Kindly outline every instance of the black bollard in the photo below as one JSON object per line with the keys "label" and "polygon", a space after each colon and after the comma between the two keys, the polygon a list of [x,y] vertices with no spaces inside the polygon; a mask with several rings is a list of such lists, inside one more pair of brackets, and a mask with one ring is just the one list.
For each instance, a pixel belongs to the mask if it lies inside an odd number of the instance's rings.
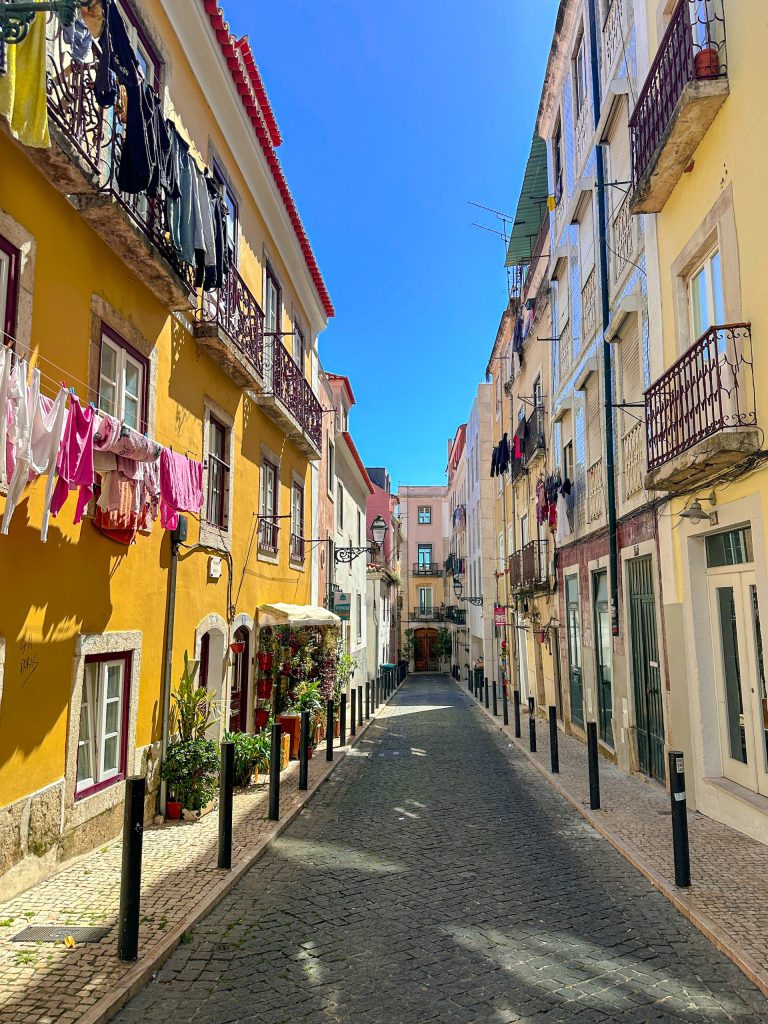
{"label": "black bollard", "polygon": [[363,711],[363,687],[361,683],[358,687],[358,726],[362,726],[364,722]]}
{"label": "black bollard", "polygon": [[218,857],[217,868],[231,870],[232,848],[233,789],[234,785],[234,742],[221,742],[220,796],[219,809]]}
{"label": "black bollard", "polygon": [[684,756],[681,751],[669,751],[668,756],[672,821],[675,876],[675,884],[682,888],[690,887],[691,883],[686,793],[685,789]]}
{"label": "black bollard", "polygon": [[529,724],[529,747],[531,752],[536,752],[536,729],[535,706],[533,697],[529,697],[528,700]]}
{"label": "black bollard", "polygon": [[374,694],[374,708],[378,709],[380,702],[380,678],[378,675],[375,679]]}
{"label": "black bollard", "polygon": [[559,773],[559,756],[558,739],[557,716],[556,707],[549,706],[549,731],[551,764],[551,773]]}
{"label": "black bollard", "polygon": [[493,716],[496,717],[498,716],[498,703],[496,681],[492,679],[492,698]]}
{"label": "black bollard", "polygon": [[588,757],[589,777],[590,809],[594,810],[600,808],[600,790],[599,773],[597,727],[596,722],[587,722]]}
{"label": "black bollard", "polygon": [[138,954],[144,809],[145,795],[145,778],[136,776],[126,779],[125,794],[120,899],[118,925],[118,958],[123,961],[136,961]]}
{"label": "black bollard", "polygon": [[469,666],[467,666],[467,675],[468,691],[471,695],[472,691],[472,681],[471,670]]}
{"label": "black bollard", "polygon": [[371,685],[370,680],[366,680],[365,687],[365,714],[366,720],[370,720],[371,714]]}
{"label": "black bollard", "polygon": [[340,716],[339,714],[340,727],[339,746],[346,746],[347,709],[347,698],[346,693],[342,693],[340,699]]}
{"label": "black bollard", "polygon": [[520,693],[518,689],[513,690],[514,722],[514,734],[516,738],[521,738],[521,726],[520,703]]}
{"label": "black bollard", "polygon": [[282,727],[278,722],[272,725],[271,738],[270,759],[269,806],[268,820],[279,821],[280,783],[280,768]]}
{"label": "black bollard", "polygon": [[488,709],[489,707],[489,686],[488,677],[484,677],[484,698],[485,708]]}
{"label": "black bollard", "polygon": [[326,761],[333,761],[334,718],[334,703],[332,699],[328,699],[326,703]]}
{"label": "black bollard", "polygon": [[310,711],[302,711],[301,716],[300,751],[299,778],[299,790],[308,790],[308,767],[310,740]]}
{"label": "black bollard", "polygon": [[357,692],[355,687],[351,687],[350,694],[350,736],[354,736],[356,734],[357,714]]}
{"label": "black bollard", "polygon": [[507,686],[506,681],[502,680],[502,702],[503,724],[508,727],[509,721],[508,699],[507,690]]}

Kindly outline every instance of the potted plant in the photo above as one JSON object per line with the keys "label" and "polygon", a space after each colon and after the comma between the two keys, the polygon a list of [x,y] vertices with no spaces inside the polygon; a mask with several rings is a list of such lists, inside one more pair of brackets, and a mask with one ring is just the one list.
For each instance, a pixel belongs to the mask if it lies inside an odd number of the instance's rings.
{"label": "potted plant", "polygon": [[[322,708],[321,684],[319,680],[309,680],[301,683],[297,689],[295,697],[290,709],[291,714],[298,716],[299,728],[299,742],[300,740],[300,716],[305,711],[310,712],[310,722],[316,719]],[[309,756],[312,757],[312,744],[310,744]]]}
{"label": "potted plant", "polygon": [[404,635],[403,657],[407,661],[409,669],[415,650],[415,629],[406,629]]}
{"label": "potted plant", "polygon": [[438,630],[433,649],[435,655],[438,659],[438,664],[441,664],[445,659],[450,658],[452,651],[452,642],[451,631],[446,627],[441,627]]}
{"label": "potted plant", "polygon": [[168,748],[161,769],[161,776],[171,789],[172,799],[166,802],[166,813],[172,820],[187,811],[191,817],[199,817],[214,796],[220,761],[218,746],[213,740],[205,738],[206,732],[218,718],[218,704],[214,693],[198,686],[196,680],[199,664],[191,664],[185,650],[183,674],[177,688],[172,694],[171,727],[176,736]]}

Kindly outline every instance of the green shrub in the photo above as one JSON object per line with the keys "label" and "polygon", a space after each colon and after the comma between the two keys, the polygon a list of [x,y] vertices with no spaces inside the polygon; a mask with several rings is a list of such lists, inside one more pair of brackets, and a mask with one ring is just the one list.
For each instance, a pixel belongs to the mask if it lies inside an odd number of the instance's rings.
{"label": "green shrub", "polygon": [[220,757],[218,745],[211,739],[179,740],[169,746],[161,768],[161,777],[168,783],[174,796],[188,810],[199,810],[211,801],[216,791],[217,778],[220,768]]}
{"label": "green shrub", "polygon": [[240,732],[228,732],[224,734],[224,740],[234,742],[234,777],[235,785],[242,786],[248,786],[255,770],[263,771],[268,768],[271,739],[268,731],[264,730],[256,734]]}

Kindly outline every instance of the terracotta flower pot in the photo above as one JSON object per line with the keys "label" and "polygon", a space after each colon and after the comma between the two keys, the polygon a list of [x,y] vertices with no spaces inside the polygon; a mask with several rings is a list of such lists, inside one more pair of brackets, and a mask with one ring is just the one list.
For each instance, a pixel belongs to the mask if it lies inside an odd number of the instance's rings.
{"label": "terracotta flower pot", "polygon": [[260,671],[267,671],[272,668],[273,658],[273,654],[266,652],[258,652],[257,658]]}
{"label": "terracotta flower pot", "polygon": [[283,733],[290,737],[290,757],[294,759],[299,757],[300,729],[301,720],[299,715],[286,714],[277,716],[276,721],[283,727]]}
{"label": "terracotta flower pot", "polygon": [[267,699],[271,694],[273,682],[269,679],[263,679],[258,681],[257,686],[257,695],[259,699]]}
{"label": "terracotta flower pot", "polygon": [[258,731],[267,725],[269,718],[269,710],[265,708],[260,708],[255,711],[255,726]]}
{"label": "terracotta flower pot", "polygon": [[720,64],[719,51],[714,46],[700,50],[695,54],[694,61],[695,74],[697,78],[704,78],[717,77],[720,73]]}
{"label": "terracotta flower pot", "polygon": [[230,644],[230,650],[235,654],[239,654],[244,652],[245,646],[245,641],[235,641]]}
{"label": "terracotta flower pot", "polygon": [[180,801],[168,800],[166,802],[166,820],[181,820],[182,810],[182,804]]}

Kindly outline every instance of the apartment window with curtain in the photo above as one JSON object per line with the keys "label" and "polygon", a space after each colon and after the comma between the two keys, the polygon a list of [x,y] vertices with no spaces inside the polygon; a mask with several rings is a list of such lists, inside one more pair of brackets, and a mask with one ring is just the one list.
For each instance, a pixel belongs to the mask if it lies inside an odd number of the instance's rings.
{"label": "apartment window with curtain", "polygon": [[131,655],[127,652],[105,656],[89,656],[85,661],[77,756],[76,798],[82,798],[119,781],[125,777],[127,752],[126,743]]}
{"label": "apartment window with curtain", "polygon": [[116,418],[129,427],[141,432],[146,430],[148,366],[148,360],[138,352],[106,324],[101,324],[98,401],[100,411]]}
{"label": "apartment window with curtain", "polygon": [[259,536],[259,545],[262,550],[270,554],[276,553],[278,548],[278,534],[279,526],[276,518],[278,511],[277,499],[278,495],[278,478],[276,465],[266,460],[262,463],[261,482],[261,518]]}
{"label": "apartment window with curtain", "polygon": [[559,203],[562,196],[564,186],[563,175],[562,144],[562,132],[561,123],[558,117],[553,137],[552,144],[552,154],[554,170],[554,195],[556,203]]}
{"label": "apartment window with curtain", "polygon": [[208,497],[206,518],[209,523],[221,529],[227,529],[228,523],[229,490],[230,484],[229,443],[229,429],[212,415],[209,420],[208,457]]}
{"label": "apartment window with curtain", "polygon": [[16,333],[16,322],[18,299],[18,287],[20,263],[18,250],[2,236],[0,236],[0,331],[2,335],[0,343],[13,347]]}
{"label": "apartment window with curtain", "polygon": [[294,482],[292,489],[291,522],[292,527],[291,546],[291,558],[294,562],[303,563],[305,555],[304,524],[304,487]]}

